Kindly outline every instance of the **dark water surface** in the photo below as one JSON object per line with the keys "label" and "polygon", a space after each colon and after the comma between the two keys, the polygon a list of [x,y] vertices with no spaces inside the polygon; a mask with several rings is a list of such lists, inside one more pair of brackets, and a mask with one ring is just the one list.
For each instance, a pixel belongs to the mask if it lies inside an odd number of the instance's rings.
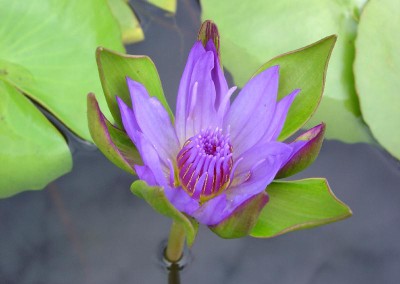
{"label": "dark water surface", "polygon": [[[23,193],[8,199],[0,200],[0,284],[87,284],[167,283],[167,274],[161,267],[157,256],[159,245],[168,235],[170,220],[156,213],[143,201],[132,195],[128,189],[134,178],[119,169],[105,159],[99,151],[70,137],[70,142],[74,155],[74,167],[72,172],[54,182],[43,191]],[[181,275],[182,283],[206,283],[210,284],[245,283],[305,284],[310,283],[339,284],[400,283],[400,165],[376,148],[362,144],[350,145],[328,141],[324,145],[320,156],[315,163],[297,178],[326,176],[336,195],[352,207],[355,216],[344,221],[313,229],[295,232],[272,239],[254,239],[250,237],[236,240],[222,240],[205,228],[201,228],[192,251],[193,260]],[[133,3],[142,20],[146,38],[145,42],[127,47],[129,54],[146,54],[152,57],[158,68],[168,100],[174,109],[176,92],[187,54],[195,38],[199,23],[199,8],[195,1],[179,1],[179,10],[176,18],[166,17],[154,8],[137,1]]]}

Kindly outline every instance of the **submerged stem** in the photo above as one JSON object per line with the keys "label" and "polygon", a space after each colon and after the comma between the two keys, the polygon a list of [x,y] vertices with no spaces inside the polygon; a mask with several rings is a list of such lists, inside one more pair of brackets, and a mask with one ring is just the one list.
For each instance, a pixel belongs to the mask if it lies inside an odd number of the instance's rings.
{"label": "submerged stem", "polygon": [[173,222],[171,228],[169,237],[165,254],[166,259],[173,263],[174,263],[180,260],[182,256],[185,243],[185,233],[184,229],[182,225],[174,221]]}

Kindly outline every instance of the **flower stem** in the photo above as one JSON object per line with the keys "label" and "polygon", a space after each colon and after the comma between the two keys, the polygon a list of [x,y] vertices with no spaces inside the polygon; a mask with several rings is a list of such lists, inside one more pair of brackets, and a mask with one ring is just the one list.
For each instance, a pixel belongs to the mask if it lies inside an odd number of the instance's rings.
{"label": "flower stem", "polygon": [[173,222],[171,228],[169,237],[165,254],[166,259],[173,263],[174,263],[180,260],[182,256],[185,243],[185,233],[184,229],[182,225],[174,221]]}

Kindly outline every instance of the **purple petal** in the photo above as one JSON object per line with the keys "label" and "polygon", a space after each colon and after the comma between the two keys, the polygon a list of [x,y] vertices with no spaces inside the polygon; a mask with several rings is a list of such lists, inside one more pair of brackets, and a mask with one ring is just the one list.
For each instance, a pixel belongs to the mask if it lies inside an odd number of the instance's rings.
{"label": "purple petal", "polygon": [[241,91],[233,103],[229,112],[226,127],[230,127],[231,139],[234,150],[234,159],[238,157],[258,142],[266,131],[272,119],[275,109],[279,79],[279,66],[273,66],[262,72],[250,80]]}
{"label": "purple petal", "polygon": [[[250,149],[244,153],[240,156],[241,160],[236,169],[235,172],[234,184],[240,184],[239,181],[245,179],[249,175],[252,168],[261,161],[268,159],[274,159],[274,163],[281,166],[285,163],[290,156],[293,148],[284,143],[278,142],[269,142],[257,146]],[[264,174],[266,175],[274,173],[269,171]]]}
{"label": "purple petal", "polygon": [[200,56],[193,69],[191,80],[191,87],[187,103],[186,138],[187,139],[197,134],[202,130],[210,127],[215,128],[217,126],[217,112],[214,106],[215,104],[215,87],[211,76],[211,72],[214,67],[214,57],[212,52],[209,51]]}
{"label": "purple petal", "polygon": [[236,86],[231,88],[227,91],[227,92],[222,98],[222,100],[217,110],[218,120],[218,125],[223,125],[223,123],[228,112],[230,107],[230,98],[234,92],[237,88]]}
{"label": "purple petal", "polygon": [[[265,190],[268,184],[271,183],[282,166],[287,160],[291,153],[291,149],[283,150],[285,148],[282,148],[283,151],[274,155],[272,154],[254,164],[251,168],[247,169],[247,173],[243,166],[242,177],[245,173],[246,179],[240,179],[241,175],[238,175],[239,181],[235,181],[226,191],[227,195],[231,198],[242,198],[246,199]],[[256,149],[255,151],[251,155],[256,153]]]}
{"label": "purple petal", "polygon": [[188,195],[181,187],[174,188],[172,187],[164,187],[164,191],[166,196],[171,203],[176,208],[180,211],[185,213],[189,215],[192,215],[199,207],[199,203]]}
{"label": "purple petal", "polygon": [[206,51],[212,51],[214,55],[214,68],[213,68],[211,73],[213,82],[214,82],[216,93],[215,108],[218,109],[221,103],[224,99],[224,97],[228,92],[228,85],[224,75],[222,67],[220,64],[218,53],[215,46],[214,42],[211,38],[207,43],[205,47]]}
{"label": "purple petal", "polygon": [[[291,152],[291,148],[287,146],[280,149],[284,149],[278,154],[269,156],[253,165],[249,170],[250,175],[247,180],[238,185],[232,186],[222,194],[203,204],[193,215],[199,222],[208,225],[213,225],[217,224],[229,216],[242,204],[257,194],[265,190],[268,184],[272,182],[276,174],[287,159]],[[257,149],[256,149],[249,156],[249,157],[257,154]]]}
{"label": "purple petal", "polygon": [[120,110],[122,121],[124,128],[132,142],[136,145],[137,141],[138,132],[141,132],[140,128],[137,123],[135,116],[132,110],[124,103],[122,99],[120,99],[117,95],[117,102]]}
{"label": "purple petal", "polygon": [[195,219],[201,223],[207,225],[214,225],[218,223],[229,215],[230,203],[227,199],[225,194],[221,194],[203,204],[199,209],[192,214]]}
{"label": "purple petal", "polygon": [[167,160],[171,160],[175,159],[179,148],[178,140],[174,129],[172,126],[168,113],[157,99],[149,96],[144,86],[139,83],[127,78],[128,85],[132,100],[132,104],[133,110],[137,123],[146,139],[153,145],[163,163],[166,164]]}
{"label": "purple petal", "polygon": [[270,124],[267,131],[261,140],[262,142],[275,141],[278,137],[284,125],[288,111],[289,111],[290,107],[296,96],[300,91],[301,90],[297,89],[290,94],[281,99],[277,104],[274,115]]}
{"label": "purple petal", "polygon": [[158,184],[153,173],[149,167],[147,166],[140,166],[136,165],[135,168],[136,173],[140,180],[144,180],[150,186],[157,186]]}
{"label": "purple petal", "polygon": [[[197,221],[201,223],[209,226],[213,226],[218,224],[231,215],[242,206],[246,204],[248,200],[249,200],[255,196],[236,196],[232,198],[227,196],[225,193],[214,198],[202,205],[199,209],[195,211],[192,215]],[[268,200],[266,197],[264,205]]]}
{"label": "purple petal", "polygon": [[158,153],[148,140],[142,133],[138,133],[137,138],[137,143],[136,145],[139,151],[143,161],[144,167],[137,166],[136,170],[139,170],[138,174],[139,178],[145,180],[148,184],[153,186],[156,185],[165,187],[169,185],[168,178],[170,173],[170,169],[162,164],[159,157]]}
{"label": "purple petal", "polygon": [[180,83],[179,87],[177,100],[176,111],[175,126],[180,145],[183,145],[186,140],[186,134],[185,132],[186,128],[186,124],[187,112],[186,111],[187,107],[188,95],[191,89],[191,80],[192,74],[195,64],[200,56],[206,52],[201,42],[202,41],[197,41],[192,48],[189,54],[187,61]]}

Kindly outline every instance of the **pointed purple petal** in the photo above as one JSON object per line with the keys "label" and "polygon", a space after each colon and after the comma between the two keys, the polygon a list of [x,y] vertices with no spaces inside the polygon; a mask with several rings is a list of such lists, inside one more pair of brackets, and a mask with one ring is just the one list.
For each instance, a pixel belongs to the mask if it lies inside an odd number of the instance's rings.
{"label": "pointed purple petal", "polygon": [[[243,166],[242,169],[241,175],[244,175],[248,178],[236,181],[227,189],[226,194],[231,198],[248,198],[263,191],[267,186],[275,177],[277,173],[285,162],[286,162],[291,153],[291,149],[285,148],[287,149],[282,148],[281,152],[276,154],[272,154],[254,164],[251,168],[246,170]],[[248,156],[256,154],[257,150]],[[244,160],[243,162],[245,165],[246,163]],[[240,175],[238,174],[238,175],[240,179]]]}
{"label": "pointed purple petal", "polygon": [[288,111],[289,111],[290,107],[296,96],[300,91],[301,90],[297,89],[290,94],[286,96],[279,101],[276,106],[275,112],[270,125],[269,126],[267,132],[266,132],[261,140],[262,142],[275,141],[276,141],[284,125]]}
{"label": "pointed purple petal", "polygon": [[191,197],[180,187],[175,188],[171,187],[164,187],[164,191],[166,196],[171,203],[176,208],[180,211],[185,213],[189,215],[192,215],[199,207],[199,203]]}
{"label": "pointed purple petal", "polygon": [[132,105],[137,123],[146,139],[154,146],[162,162],[166,164],[167,160],[174,160],[178,152],[179,148],[178,140],[174,129],[172,126],[168,113],[157,99],[149,96],[144,86],[139,83],[127,78],[128,85],[132,100]]}
{"label": "pointed purple petal", "polygon": [[130,138],[134,144],[136,144],[138,132],[141,132],[140,128],[137,123],[135,116],[132,110],[124,103],[122,99],[120,99],[117,95],[117,101],[120,111],[123,125],[125,130]]}
{"label": "pointed purple petal", "polygon": [[234,87],[230,88],[227,92],[222,98],[222,100],[217,110],[218,119],[218,123],[219,125],[223,125],[228,112],[229,112],[230,106],[230,99],[232,95],[237,88],[235,85]]}
{"label": "pointed purple petal", "polygon": [[158,184],[153,173],[149,167],[147,166],[140,166],[136,165],[135,168],[136,173],[140,180],[144,180],[150,186],[157,186]]}
{"label": "pointed purple petal", "polygon": [[222,67],[219,60],[218,53],[215,46],[214,42],[211,38],[207,43],[205,47],[206,51],[212,51],[214,55],[214,68],[213,68],[211,73],[213,82],[214,82],[216,93],[215,108],[218,109],[225,96],[228,92],[228,85],[224,75]]}
{"label": "pointed purple petal", "polygon": [[[284,143],[280,142],[269,142],[257,146],[250,149],[241,155],[240,158],[242,158],[235,171],[234,184],[240,184],[240,180],[246,179],[250,172],[253,166],[265,159],[274,159],[278,165],[282,166],[287,160],[290,156],[292,152],[292,147]],[[272,172],[266,172],[266,175],[274,173]]]}
{"label": "pointed purple petal", "polygon": [[145,180],[148,184],[162,186],[169,186],[168,177],[170,173],[169,168],[161,163],[158,153],[147,139],[142,133],[138,133],[137,138],[137,143],[136,145],[139,151],[142,158],[143,162],[145,168],[138,168],[139,170],[138,174],[139,178]]}
{"label": "pointed purple petal", "polygon": [[322,145],[324,136],[325,128],[325,124],[322,123],[307,131],[301,135],[293,142],[289,145],[293,147],[293,152],[288,160],[277,174],[277,178],[282,178],[290,176],[295,174],[303,170],[313,163],[318,155]]}
{"label": "pointed purple petal", "polygon": [[230,126],[232,144],[234,149],[234,159],[256,144],[264,134],[269,126],[275,110],[279,79],[279,66],[273,66],[260,73],[248,82],[241,91],[233,103],[229,112],[226,127]]}
{"label": "pointed purple petal", "polygon": [[180,145],[183,145],[186,140],[186,134],[185,132],[186,128],[186,124],[187,112],[186,112],[188,101],[188,95],[191,89],[191,79],[194,66],[200,56],[206,52],[201,42],[202,41],[197,41],[192,48],[189,54],[185,68],[182,76],[179,87],[177,100],[176,111],[175,126]]}
{"label": "pointed purple petal", "polygon": [[215,104],[215,87],[211,77],[211,71],[214,66],[214,60],[212,52],[209,51],[200,56],[193,69],[191,80],[191,84],[192,88],[189,94],[187,108],[186,133],[186,139],[190,138],[198,133],[203,129],[205,129],[218,126],[217,112],[214,106]]}
{"label": "pointed purple petal", "polygon": [[249,178],[240,184],[230,187],[222,194],[203,204],[193,215],[199,222],[208,225],[215,225],[223,220],[233,214],[238,207],[249,199],[265,190],[268,184],[272,182],[276,174],[291,153],[291,148],[277,155],[270,155],[257,163],[249,170],[250,174]]}
{"label": "pointed purple petal", "polygon": [[229,211],[230,203],[226,198],[226,194],[221,194],[203,204],[197,211],[195,211],[192,215],[197,221],[203,224],[208,225],[215,225],[228,216],[225,212],[227,208]]}

